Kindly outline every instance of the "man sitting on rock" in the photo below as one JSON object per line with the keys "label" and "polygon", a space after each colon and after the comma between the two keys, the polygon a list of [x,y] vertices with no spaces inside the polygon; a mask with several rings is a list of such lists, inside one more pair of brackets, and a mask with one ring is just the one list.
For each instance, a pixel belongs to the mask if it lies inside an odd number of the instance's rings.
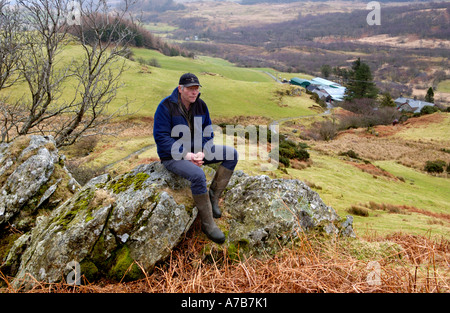
{"label": "man sitting on rock", "polygon": [[[212,124],[206,103],[200,97],[201,86],[197,77],[191,73],[186,73],[180,77],[178,87],[174,89],[173,93],[161,101],[155,112],[153,134],[157,147],[157,153],[166,169],[190,181],[192,194],[200,216],[202,225],[202,231],[214,242],[221,243],[225,242],[225,236],[212,219],[221,217],[221,211],[218,205],[219,198],[230,180],[238,160],[237,151],[232,147],[213,144],[213,137]],[[217,163],[222,162],[217,170],[208,193],[205,175],[201,167],[204,164]]]}

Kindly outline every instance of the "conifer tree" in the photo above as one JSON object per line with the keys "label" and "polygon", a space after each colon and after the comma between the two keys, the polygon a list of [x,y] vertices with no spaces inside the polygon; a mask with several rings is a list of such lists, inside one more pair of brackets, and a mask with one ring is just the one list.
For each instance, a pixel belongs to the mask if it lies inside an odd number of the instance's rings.
{"label": "conifer tree", "polygon": [[385,92],[387,93],[383,93],[380,104],[381,107],[394,107],[396,106],[394,101],[391,96],[389,92]]}
{"label": "conifer tree", "polygon": [[427,91],[427,93],[425,97],[425,101],[430,103],[434,103],[434,92],[432,87],[428,87],[430,88]]}
{"label": "conifer tree", "polygon": [[347,85],[346,98],[348,100],[364,98],[369,98],[374,99],[377,97],[378,91],[373,80],[370,68],[367,64],[363,62],[362,63],[359,57],[358,59],[354,61],[352,66],[352,70],[350,74],[349,81]]}

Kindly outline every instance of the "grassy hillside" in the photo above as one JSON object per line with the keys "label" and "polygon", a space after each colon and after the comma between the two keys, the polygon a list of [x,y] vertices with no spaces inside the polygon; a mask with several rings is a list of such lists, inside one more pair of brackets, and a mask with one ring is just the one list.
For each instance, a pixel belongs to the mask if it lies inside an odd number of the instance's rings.
{"label": "grassy hillside", "polygon": [[[307,108],[315,104],[305,95],[281,106],[277,105],[276,91],[285,88],[279,84],[275,84],[273,79],[261,70],[240,68],[224,60],[220,59],[202,56],[193,59],[181,57],[168,57],[156,51],[142,48],[133,49],[135,60],[156,60],[161,67],[154,67],[126,60],[127,69],[121,78],[123,86],[118,92],[117,96],[110,104],[109,111],[114,112],[126,102],[130,102],[129,111],[132,116],[144,117],[153,116],[157,106],[162,99],[172,93],[173,89],[177,86],[179,77],[186,72],[192,72],[198,75],[203,88],[202,97],[208,104],[212,117],[233,117],[241,115],[252,116],[263,116],[271,119],[312,114],[315,112]],[[72,62],[80,59],[83,54],[81,47],[75,44],[65,46],[59,56],[58,66],[62,68]],[[10,95],[12,99],[30,96],[24,84],[17,84],[1,93]],[[60,101],[69,101],[73,95],[74,88],[73,81],[68,80],[66,84]]]}
{"label": "grassy hillside", "polygon": [[395,176],[402,177],[405,181],[374,175],[363,171],[345,161],[335,157],[312,153],[313,165],[304,170],[288,169],[289,174],[297,178],[310,182],[325,202],[335,208],[341,216],[353,215],[356,232],[360,235],[368,234],[375,230],[378,234],[384,234],[400,231],[418,234],[425,234],[428,230],[434,235],[448,236],[450,228],[449,219],[442,219],[433,216],[415,212],[406,208],[388,211],[380,209],[368,209],[369,216],[365,217],[353,214],[348,211],[352,205],[364,207],[372,202],[378,204],[389,204],[395,206],[409,206],[424,210],[426,212],[449,214],[450,205],[448,191],[450,187],[450,183],[447,178],[436,177],[416,171],[391,161],[385,161],[375,162],[375,164]]}
{"label": "grassy hillside", "polygon": [[201,56],[194,59],[179,57],[167,57],[155,51],[144,49],[133,49],[134,59],[147,61],[156,60],[161,67],[142,66],[134,61],[123,78],[126,87],[120,92],[116,103],[120,104],[120,99],[128,98],[134,101],[133,107],[143,106],[135,115],[142,116],[153,115],[155,110],[161,99],[170,94],[177,85],[178,80],[182,73],[189,72],[195,73],[199,78],[202,85],[202,98],[207,102],[212,117],[232,117],[241,115],[250,116],[261,116],[275,119],[284,117],[306,115],[315,113],[307,107],[313,106],[314,102],[305,96],[290,101],[289,105],[277,106],[276,99],[276,91],[285,88],[279,84],[275,84],[271,77],[260,70],[240,68],[224,60],[210,57]]}

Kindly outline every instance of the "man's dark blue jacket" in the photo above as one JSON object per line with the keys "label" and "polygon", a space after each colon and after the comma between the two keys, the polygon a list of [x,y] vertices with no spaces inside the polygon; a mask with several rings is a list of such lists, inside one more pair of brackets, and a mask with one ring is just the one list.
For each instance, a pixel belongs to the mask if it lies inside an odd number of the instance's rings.
{"label": "man's dark blue jacket", "polygon": [[[158,106],[154,116],[154,121],[153,134],[157,147],[157,151],[158,155],[161,160],[180,159],[190,152],[196,153],[202,149],[209,140],[212,144],[213,135],[211,125],[212,124],[206,103],[201,99],[199,94],[195,102],[191,105],[194,124],[194,132],[190,132],[189,124],[182,112],[178,103],[179,95],[178,86],[170,96],[163,99]],[[181,141],[185,144],[180,145]]]}

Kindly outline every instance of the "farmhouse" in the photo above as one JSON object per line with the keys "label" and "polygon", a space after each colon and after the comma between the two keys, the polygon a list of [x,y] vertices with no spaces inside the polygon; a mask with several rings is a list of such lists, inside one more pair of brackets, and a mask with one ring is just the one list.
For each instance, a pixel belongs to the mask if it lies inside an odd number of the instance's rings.
{"label": "farmhouse", "polygon": [[397,107],[397,110],[406,112],[419,113],[423,107],[428,106],[433,106],[436,104],[419,100],[401,97],[398,98],[394,100],[394,101]]}

